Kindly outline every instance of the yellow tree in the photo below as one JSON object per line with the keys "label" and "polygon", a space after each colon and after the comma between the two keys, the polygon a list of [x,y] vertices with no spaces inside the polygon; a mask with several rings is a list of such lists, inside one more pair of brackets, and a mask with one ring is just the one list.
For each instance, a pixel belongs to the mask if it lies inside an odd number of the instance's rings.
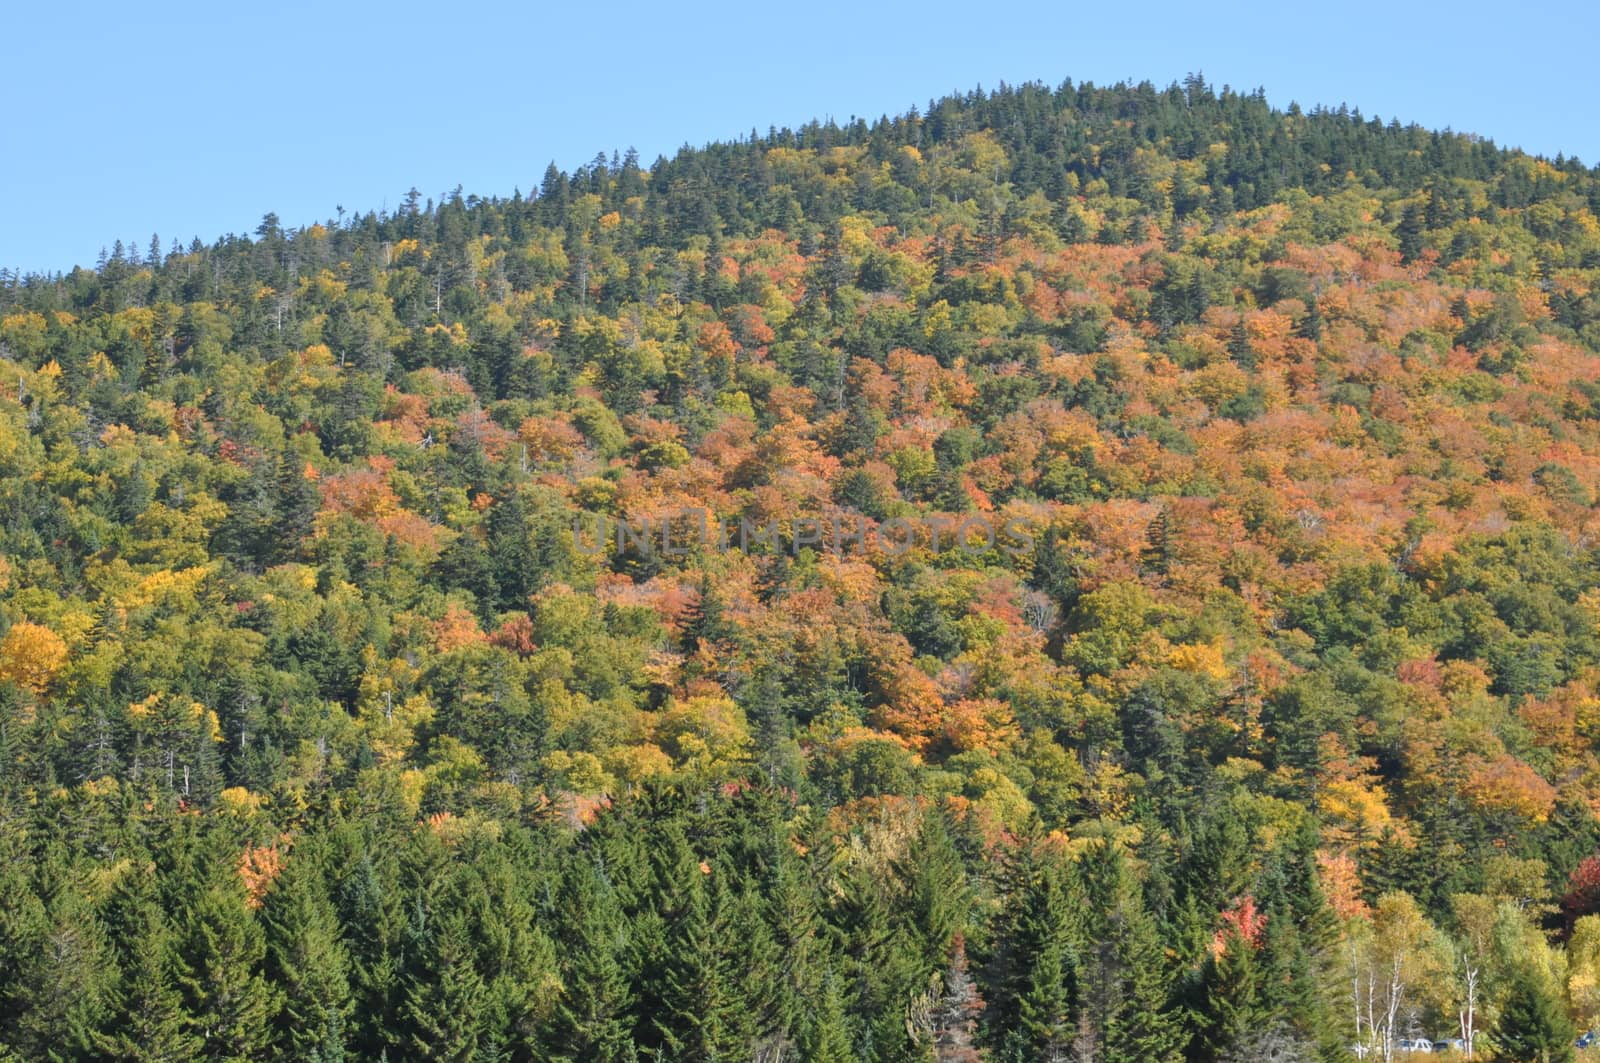
{"label": "yellow tree", "polygon": [[1600,1024],[1600,916],[1588,915],[1577,919],[1567,946],[1567,995],[1573,1013],[1581,1029],[1591,1029]]}
{"label": "yellow tree", "polygon": [[13,625],[0,642],[0,681],[9,681],[38,695],[43,694],[67,660],[67,649],[65,641],[51,629],[31,622],[23,621]]}
{"label": "yellow tree", "polygon": [[1425,1006],[1439,1003],[1444,972],[1448,969],[1439,936],[1411,895],[1396,890],[1381,897],[1370,917],[1352,921],[1346,944],[1357,1042],[1389,1063],[1396,1039],[1418,1022]]}

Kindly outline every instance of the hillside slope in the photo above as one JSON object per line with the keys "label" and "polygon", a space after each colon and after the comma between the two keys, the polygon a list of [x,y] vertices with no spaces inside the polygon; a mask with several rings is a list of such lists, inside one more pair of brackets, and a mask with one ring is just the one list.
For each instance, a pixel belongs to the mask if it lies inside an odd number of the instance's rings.
{"label": "hillside slope", "polygon": [[1193,78],[1176,87],[1031,86],[947,99],[895,120],[774,132],[657,161],[605,158],[512,199],[448,196],[290,231],[269,214],[251,240],[112,251],[98,268],[0,285],[0,975],[10,1051],[34,1058],[901,1059],[1320,1059],[1408,1035],[1490,1034],[1513,1059],[1600,1016],[1600,171],[1341,111],[1285,112]]}

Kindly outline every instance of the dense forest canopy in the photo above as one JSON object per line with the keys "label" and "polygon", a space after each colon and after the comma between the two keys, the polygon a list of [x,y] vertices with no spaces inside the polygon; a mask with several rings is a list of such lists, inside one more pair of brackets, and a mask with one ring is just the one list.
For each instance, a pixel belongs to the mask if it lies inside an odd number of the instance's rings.
{"label": "dense forest canopy", "polygon": [[[1343,110],[1287,111],[1191,77],[1178,86],[1029,85],[947,98],[897,118],[769,132],[655,161],[605,155],[508,199],[452,195],[290,230],[268,214],[252,238],[112,248],[94,270],[0,278],[0,1059],[1337,1061],[1416,1037],[1458,1037],[1479,1058],[1569,1060],[1600,1005],[1600,171]],[[583,530],[694,512],[782,532],[770,541],[592,549]],[[804,521],[912,528],[914,546],[796,544]],[[930,533],[961,523],[1027,529],[1008,543]]]}

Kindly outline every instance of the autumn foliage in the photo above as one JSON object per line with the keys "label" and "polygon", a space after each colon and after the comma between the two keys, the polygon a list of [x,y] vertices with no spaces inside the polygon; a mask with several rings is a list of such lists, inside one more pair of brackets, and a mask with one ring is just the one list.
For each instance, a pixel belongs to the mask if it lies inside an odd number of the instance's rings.
{"label": "autumn foliage", "polygon": [[269,215],[252,238],[109,252],[97,269],[0,282],[0,957],[5,1058],[1030,1059],[1327,1059],[1469,1024],[1600,1022],[1600,623],[1600,176],[1578,164],[1327,109],[1285,111],[1194,77],[1179,86],[1008,86],[874,122],[815,123],[658,159],[604,158],[507,198],[452,195],[294,230]]}

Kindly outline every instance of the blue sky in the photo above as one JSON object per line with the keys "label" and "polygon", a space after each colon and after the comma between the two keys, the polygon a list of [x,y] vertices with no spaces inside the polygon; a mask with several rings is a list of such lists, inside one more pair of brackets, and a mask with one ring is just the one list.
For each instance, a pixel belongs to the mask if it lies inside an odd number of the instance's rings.
{"label": "blue sky", "polygon": [[0,25],[0,76],[8,105],[0,139],[0,266],[41,271],[88,264],[112,241],[187,240],[251,231],[268,210],[292,226],[332,217],[338,204],[353,212],[394,206],[411,185],[432,196],[461,184],[468,193],[495,195],[536,186],[548,161],[569,169],[605,151],[636,146],[645,162],[679,147],[824,117],[896,113],[950,91],[1029,81],[1148,79],[1162,85],[1199,70],[1214,84],[1265,88],[1275,106],[1349,103],[1364,113],[1477,133],[1539,153],[1600,161],[1600,109],[1591,71],[1600,15],[1591,3],[1415,5],[1366,2],[1285,8],[1275,4],[977,3],[648,4],[502,4],[129,2],[54,5],[16,0]]}

